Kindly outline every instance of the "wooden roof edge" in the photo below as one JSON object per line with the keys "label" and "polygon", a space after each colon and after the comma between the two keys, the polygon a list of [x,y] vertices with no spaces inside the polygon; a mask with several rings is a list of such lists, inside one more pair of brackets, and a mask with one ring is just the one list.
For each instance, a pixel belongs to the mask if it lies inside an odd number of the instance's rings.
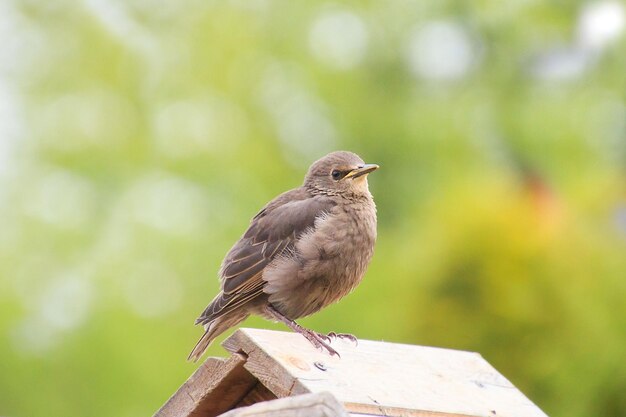
{"label": "wooden roof edge", "polygon": [[234,408],[274,399],[328,391],[351,413],[362,415],[462,417],[486,416],[529,417],[548,417],[478,353],[430,347],[361,340],[357,346],[345,340],[333,340],[333,345],[342,356],[338,358],[316,349],[301,336],[295,333],[243,328],[236,331],[221,344],[232,354],[230,358],[208,358],[155,415],[155,417],[215,417]]}
{"label": "wooden roof edge", "polygon": [[281,398],[231,410],[219,416],[220,417],[283,417],[287,415],[291,417],[349,417],[348,413],[341,403],[330,392],[319,392]]}
{"label": "wooden roof edge", "polygon": [[173,417],[197,415],[208,416],[215,416],[231,409],[256,385],[257,379],[244,368],[247,356],[235,353],[228,358],[209,357],[183,384],[154,415],[154,417]]}

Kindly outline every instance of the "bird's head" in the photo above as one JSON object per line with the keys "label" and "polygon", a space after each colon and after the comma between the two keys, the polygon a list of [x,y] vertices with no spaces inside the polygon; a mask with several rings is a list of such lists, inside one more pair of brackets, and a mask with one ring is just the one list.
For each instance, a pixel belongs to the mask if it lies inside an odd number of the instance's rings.
{"label": "bird's head", "polygon": [[358,196],[365,195],[370,196],[367,180],[367,175],[380,167],[375,164],[365,164],[363,160],[357,155],[351,152],[345,151],[336,151],[325,156],[313,163],[306,174],[304,182],[304,186],[312,190],[326,194],[333,195],[354,195]]}

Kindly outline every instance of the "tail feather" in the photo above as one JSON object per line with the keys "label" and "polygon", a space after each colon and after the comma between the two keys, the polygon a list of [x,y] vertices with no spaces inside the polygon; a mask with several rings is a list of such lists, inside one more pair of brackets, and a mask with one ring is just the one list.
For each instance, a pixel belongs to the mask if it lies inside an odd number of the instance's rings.
{"label": "tail feather", "polygon": [[232,327],[237,325],[248,317],[247,313],[239,313],[221,316],[211,321],[205,325],[205,331],[189,355],[187,359],[191,361],[196,362],[202,356],[213,340],[225,331]]}

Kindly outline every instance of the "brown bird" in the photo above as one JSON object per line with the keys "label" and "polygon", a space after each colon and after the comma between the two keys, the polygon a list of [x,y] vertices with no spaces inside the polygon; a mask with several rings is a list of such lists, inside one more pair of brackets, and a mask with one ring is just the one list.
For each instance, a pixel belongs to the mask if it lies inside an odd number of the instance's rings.
{"label": "brown bird", "polygon": [[309,340],[316,347],[325,349],[332,355],[340,356],[328,343],[331,337],[344,337],[356,340],[352,335],[331,333],[324,335],[300,326],[294,320],[314,313],[350,293],[360,282],[372,257],[376,236],[376,207],[368,188],[367,175],[380,167],[374,164],[365,164],[359,156],[351,152],[337,151],[329,154],[313,163],[309,169],[302,186],[279,195],[254,216],[248,229],[229,251],[222,263],[219,274],[222,289],[195,322],[204,326],[205,332],[187,358],[196,362],[217,336],[246,319],[251,314],[257,314],[273,321],[280,321]]}

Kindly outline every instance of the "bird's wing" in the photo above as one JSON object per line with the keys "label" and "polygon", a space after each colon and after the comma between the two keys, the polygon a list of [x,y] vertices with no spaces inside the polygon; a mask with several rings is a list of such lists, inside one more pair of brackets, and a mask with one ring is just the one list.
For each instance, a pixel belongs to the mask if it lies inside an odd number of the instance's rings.
{"label": "bird's wing", "polygon": [[263,269],[277,256],[286,251],[293,250],[296,239],[314,225],[315,219],[319,216],[329,212],[335,204],[330,198],[323,196],[311,196],[300,189],[296,189],[281,195],[267,205],[253,218],[249,227],[243,236],[232,248],[224,259],[220,272],[222,283],[222,291],[195,322],[204,324],[221,316],[261,294],[265,283],[262,278]]}

